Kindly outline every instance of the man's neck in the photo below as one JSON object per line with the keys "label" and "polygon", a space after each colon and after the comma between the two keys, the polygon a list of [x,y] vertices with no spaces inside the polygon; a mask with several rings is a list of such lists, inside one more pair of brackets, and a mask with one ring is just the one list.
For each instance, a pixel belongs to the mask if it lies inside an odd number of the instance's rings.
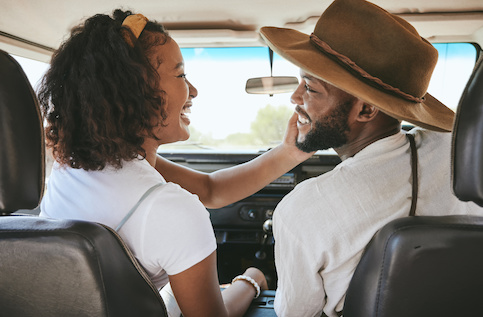
{"label": "man's neck", "polygon": [[400,132],[400,126],[395,126],[385,129],[380,129],[376,131],[372,131],[364,130],[353,139],[346,144],[338,148],[334,149],[342,160],[352,157],[359,152],[369,145],[379,140],[395,134]]}

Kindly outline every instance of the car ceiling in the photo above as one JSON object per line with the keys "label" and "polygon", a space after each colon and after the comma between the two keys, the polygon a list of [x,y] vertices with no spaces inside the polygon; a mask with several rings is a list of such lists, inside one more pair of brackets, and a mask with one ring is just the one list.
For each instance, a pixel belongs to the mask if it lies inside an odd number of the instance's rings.
{"label": "car ceiling", "polygon": [[[0,48],[17,55],[48,61],[52,52],[68,35],[72,27],[80,23],[84,18],[97,13],[111,13],[114,8],[129,9],[136,13],[142,13],[149,18],[165,24],[173,37],[183,46],[245,46],[262,45],[257,32],[260,27],[268,25],[294,28],[306,33],[311,33],[320,14],[333,2],[329,0],[150,0],[123,1],[115,0],[86,0],[80,1],[58,0],[0,0],[3,15],[0,21]],[[408,20],[417,28],[421,35],[433,42],[446,42],[465,41],[483,44],[483,0],[460,0],[456,1],[440,0],[374,0],[372,2]]]}

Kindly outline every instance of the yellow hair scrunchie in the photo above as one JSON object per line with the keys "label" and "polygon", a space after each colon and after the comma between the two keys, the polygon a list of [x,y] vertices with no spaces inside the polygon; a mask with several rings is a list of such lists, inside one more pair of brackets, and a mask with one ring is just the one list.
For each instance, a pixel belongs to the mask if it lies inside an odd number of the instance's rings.
{"label": "yellow hair scrunchie", "polygon": [[[148,21],[148,20],[144,15],[140,14],[133,14],[135,15],[130,15],[125,18],[122,24],[122,27],[130,28],[129,29],[132,33],[134,35],[135,39],[139,39],[138,38],[145,27]],[[122,35],[124,39],[129,46],[134,47],[134,43],[131,37],[128,33],[129,32],[122,32]]]}

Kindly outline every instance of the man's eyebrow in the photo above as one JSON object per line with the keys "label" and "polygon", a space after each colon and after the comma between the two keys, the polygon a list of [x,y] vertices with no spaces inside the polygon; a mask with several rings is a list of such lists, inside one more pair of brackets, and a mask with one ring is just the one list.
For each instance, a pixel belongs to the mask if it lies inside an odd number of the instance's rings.
{"label": "man's eyebrow", "polygon": [[306,80],[312,81],[316,78],[312,76],[307,74],[305,74],[301,76],[302,78]]}
{"label": "man's eyebrow", "polygon": [[182,68],[184,66],[184,62],[181,62],[175,65],[177,66],[174,67],[174,71],[175,70]]}
{"label": "man's eyebrow", "polygon": [[317,78],[317,77],[307,74],[305,74],[301,76],[304,80],[309,81],[312,83],[317,85],[317,87],[321,87],[326,90],[327,90],[331,89],[332,85],[331,85],[325,81]]}
{"label": "man's eyebrow", "polygon": [[318,83],[323,86],[326,87],[330,86],[329,85],[325,80],[322,80],[314,76],[307,74],[302,75],[304,76],[300,76],[305,80],[306,80]]}

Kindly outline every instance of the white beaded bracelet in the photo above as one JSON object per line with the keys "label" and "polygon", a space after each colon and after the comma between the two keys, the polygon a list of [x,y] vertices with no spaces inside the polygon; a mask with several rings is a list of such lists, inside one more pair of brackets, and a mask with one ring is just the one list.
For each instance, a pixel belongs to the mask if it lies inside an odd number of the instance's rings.
{"label": "white beaded bracelet", "polygon": [[256,296],[255,294],[254,298],[258,298],[260,294],[260,288],[258,283],[252,278],[248,276],[244,275],[238,275],[240,276],[236,276],[232,281],[232,284],[237,281],[240,280],[244,280],[248,282],[254,287],[256,291]]}

